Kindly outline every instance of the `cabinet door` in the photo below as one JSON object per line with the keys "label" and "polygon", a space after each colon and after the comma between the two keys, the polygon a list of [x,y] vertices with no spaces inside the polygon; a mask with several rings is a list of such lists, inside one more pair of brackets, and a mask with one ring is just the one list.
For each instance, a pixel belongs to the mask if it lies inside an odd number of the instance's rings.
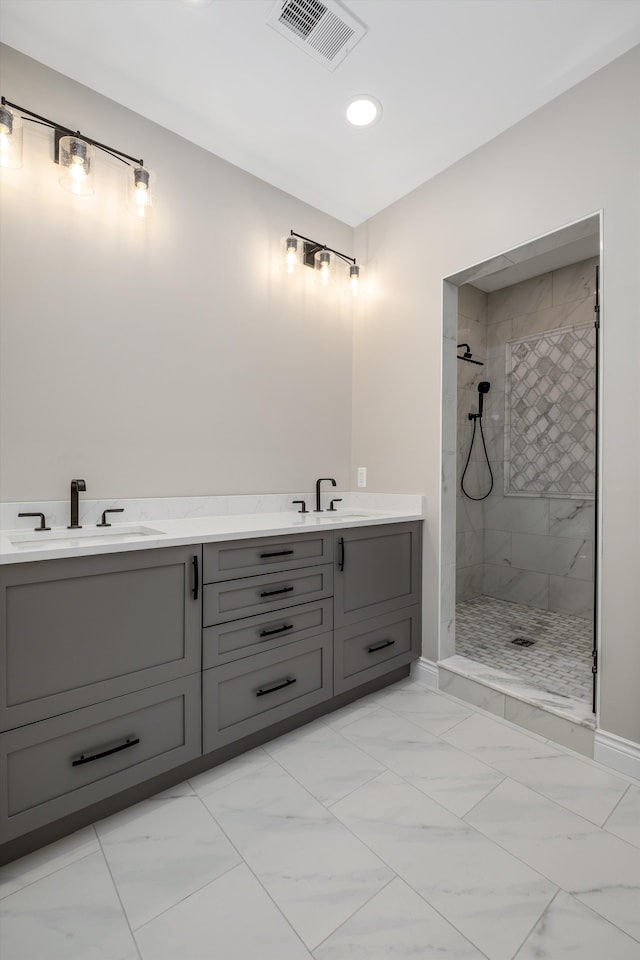
{"label": "cabinet door", "polygon": [[410,522],[377,526],[370,526],[335,532],[336,563],[334,583],[334,612],[336,628],[359,622],[419,602],[421,587],[421,522]]}
{"label": "cabinet door", "polygon": [[0,681],[0,729],[6,730],[194,673],[200,669],[200,600],[194,597],[194,557],[200,558],[201,548],[188,546],[9,565],[0,568],[0,600],[5,612],[0,623],[0,662],[4,667]]}

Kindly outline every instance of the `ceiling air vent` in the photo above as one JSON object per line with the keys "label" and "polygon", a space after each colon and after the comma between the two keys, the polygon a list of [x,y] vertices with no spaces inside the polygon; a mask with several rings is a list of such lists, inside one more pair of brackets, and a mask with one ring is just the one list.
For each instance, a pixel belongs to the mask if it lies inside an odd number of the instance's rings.
{"label": "ceiling air vent", "polygon": [[334,0],[278,0],[267,19],[266,23],[317,61],[333,72],[366,33],[366,27],[357,20]]}

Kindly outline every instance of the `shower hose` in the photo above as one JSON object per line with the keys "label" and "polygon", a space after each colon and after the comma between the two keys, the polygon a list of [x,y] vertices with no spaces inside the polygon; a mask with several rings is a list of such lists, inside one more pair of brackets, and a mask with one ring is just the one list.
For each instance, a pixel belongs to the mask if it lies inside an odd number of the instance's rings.
{"label": "shower hose", "polygon": [[[461,479],[461,488],[464,495],[469,499],[476,501],[481,501],[487,498],[493,489],[494,479],[487,451],[482,424],[482,413],[478,414],[469,414],[470,419],[473,419],[473,430],[472,437],[466,462]],[[480,435],[482,442],[485,457],[490,477],[490,483],[489,490],[483,496],[475,497],[468,493],[464,485],[465,477],[470,461],[474,443],[476,436],[476,430],[478,422],[480,423]]]}

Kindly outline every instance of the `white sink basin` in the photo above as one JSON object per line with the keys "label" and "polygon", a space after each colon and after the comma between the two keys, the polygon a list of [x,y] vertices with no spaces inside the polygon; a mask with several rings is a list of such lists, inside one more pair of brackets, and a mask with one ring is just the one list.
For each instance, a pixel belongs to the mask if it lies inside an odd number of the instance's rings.
{"label": "white sink basin", "polygon": [[83,544],[92,546],[106,544],[119,540],[127,541],[147,536],[161,535],[162,531],[139,524],[120,524],[110,527],[100,528],[93,526],[89,526],[74,530],[62,529],[56,529],[49,531],[35,531],[10,535],[9,540],[12,545],[20,549],[41,549],[47,546],[57,549],[76,547]]}
{"label": "white sink basin", "polygon": [[315,520],[322,521],[333,522],[342,520],[346,521],[360,519],[368,519],[370,515],[362,513],[332,512],[327,511],[321,514],[312,513]]}

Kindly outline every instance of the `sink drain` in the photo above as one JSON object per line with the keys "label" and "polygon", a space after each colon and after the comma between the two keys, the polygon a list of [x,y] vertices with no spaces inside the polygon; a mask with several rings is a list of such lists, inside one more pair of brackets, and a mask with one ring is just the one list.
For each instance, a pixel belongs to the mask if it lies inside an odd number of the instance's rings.
{"label": "sink drain", "polygon": [[534,645],[535,641],[533,640],[521,637],[515,637],[511,642],[516,645],[524,647],[528,647]]}

